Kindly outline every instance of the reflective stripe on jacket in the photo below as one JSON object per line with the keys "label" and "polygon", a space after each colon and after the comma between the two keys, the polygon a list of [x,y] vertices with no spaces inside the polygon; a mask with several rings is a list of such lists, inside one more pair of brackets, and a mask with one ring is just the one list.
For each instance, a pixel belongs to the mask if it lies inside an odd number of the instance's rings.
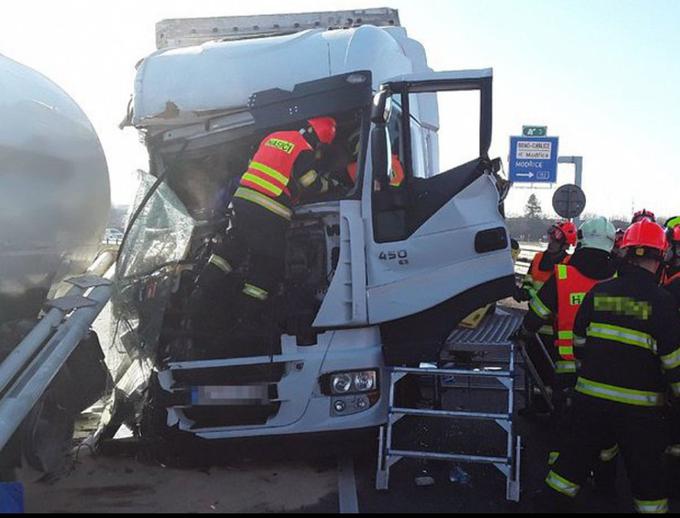
{"label": "reflective stripe on jacket", "polygon": [[575,342],[575,353],[581,363],[576,391],[586,396],[612,402],[627,407],[647,407],[653,409],[665,405],[667,393],[680,396],[680,322],[677,318],[677,305],[670,293],[658,286],[658,280],[653,273],[640,268],[631,268],[621,273],[621,277],[594,286],[586,297],[578,313],[574,327],[575,335],[585,339],[585,343]]}
{"label": "reflective stripe on jacket", "polygon": [[[289,186],[296,162],[301,153],[314,151],[312,147],[299,132],[293,131],[274,132],[264,139],[252,159],[246,172],[241,178],[240,187],[235,196],[257,204],[283,217],[284,213],[289,212],[292,201]],[[264,200],[262,195],[276,203]]]}
{"label": "reflective stripe on jacket", "polygon": [[555,273],[557,285],[557,294],[556,339],[555,344],[562,359],[568,361],[574,361],[574,323],[579,309],[586,295],[599,282],[580,273],[576,268],[563,264],[555,267]]}
{"label": "reflective stripe on jacket", "polygon": [[[540,269],[540,266],[545,256],[545,252],[540,252],[535,255],[528,272],[523,282],[523,288],[527,290],[532,298],[539,292],[544,285],[552,276],[554,272],[554,267],[546,271]],[[569,264],[571,256],[567,255],[559,264]]]}

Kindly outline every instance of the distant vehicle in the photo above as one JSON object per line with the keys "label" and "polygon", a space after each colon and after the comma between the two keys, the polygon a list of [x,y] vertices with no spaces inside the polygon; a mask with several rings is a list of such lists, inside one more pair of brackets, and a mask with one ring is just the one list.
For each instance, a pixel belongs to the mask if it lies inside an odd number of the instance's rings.
{"label": "distant vehicle", "polygon": [[[144,181],[117,267],[113,312],[121,334],[114,350],[123,353],[113,378],[117,380],[115,422],[132,422],[143,433],[161,433],[173,429],[211,439],[339,431],[368,428],[386,423],[389,380],[384,366],[404,354],[412,361],[436,354],[453,329],[474,310],[511,295],[515,285],[508,233],[502,213],[508,184],[498,173],[501,161],[490,159],[492,70],[432,72],[421,44],[407,35],[394,9],[371,9],[359,11],[163,21],[157,25],[158,50],[138,66],[134,99],[127,123],[142,131],[153,169]],[[216,331],[208,338],[223,346],[205,360],[192,355],[207,339],[192,334],[189,299],[199,267],[207,261],[213,241],[227,237],[230,216],[224,205],[263,138],[274,130],[299,128],[308,118],[331,115],[338,121],[338,143],[357,153],[357,180],[342,193],[298,207],[287,240],[286,274],[278,301],[280,330],[269,336],[244,336],[240,351],[250,351],[250,357],[235,357],[228,346],[236,337]],[[445,91],[460,99],[460,91],[473,92],[475,106],[468,134],[476,139],[467,156],[451,168],[440,170],[439,97]],[[399,159],[407,175],[400,187],[390,188],[392,163]],[[234,308],[226,303],[221,317],[227,320]],[[458,144],[442,141],[441,148]]]}
{"label": "distant vehicle", "polygon": [[38,72],[0,55],[0,81],[2,92],[0,96],[0,322],[36,318],[50,289],[66,276],[84,271],[97,254],[109,211],[110,200],[108,171],[103,149],[92,125],[81,109],[62,89]]}

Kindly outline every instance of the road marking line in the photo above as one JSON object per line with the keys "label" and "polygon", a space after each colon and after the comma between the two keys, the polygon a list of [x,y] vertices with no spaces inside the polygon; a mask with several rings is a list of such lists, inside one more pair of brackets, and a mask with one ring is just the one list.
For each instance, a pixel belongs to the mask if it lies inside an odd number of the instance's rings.
{"label": "road marking line", "polygon": [[358,500],[356,488],[356,481],[353,460],[350,456],[338,457],[338,488],[339,508],[340,514],[359,514]]}

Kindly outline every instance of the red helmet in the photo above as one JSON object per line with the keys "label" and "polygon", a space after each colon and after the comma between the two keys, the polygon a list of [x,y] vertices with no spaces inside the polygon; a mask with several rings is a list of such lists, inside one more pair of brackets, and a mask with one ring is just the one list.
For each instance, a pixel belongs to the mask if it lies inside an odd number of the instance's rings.
{"label": "red helmet", "polygon": [[575,246],[577,242],[577,238],[578,232],[576,227],[573,223],[568,221],[564,221],[556,224],[551,228],[550,236],[559,241],[564,241],[571,246]]}
{"label": "red helmet", "polygon": [[667,231],[667,236],[668,240],[672,246],[673,245],[680,244],[680,225],[677,226]]}
{"label": "red helmet", "polygon": [[668,241],[664,229],[659,225],[645,218],[629,227],[624,236],[622,248],[642,250],[636,255],[644,255],[645,249],[655,251],[663,254],[668,246]]}
{"label": "red helmet", "polygon": [[625,230],[621,229],[617,229],[616,233],[616,237],[614,249],[621,249],[622,247],[625,234]]}
{"label": "red helmet", "polygon": [[335,119],[331,117],[318,117],[308,120],[309,127],[311,127],[321,143],[326,144],[330,144],[335,140],[337,128],[337,123]]}
{"label": "red helmet", "polygon": [[632,220],[632,224],[638,223],[644,219],[646,219],[656,224],[656,217],[654,213],[645,209],[642,210],[635,213]]}

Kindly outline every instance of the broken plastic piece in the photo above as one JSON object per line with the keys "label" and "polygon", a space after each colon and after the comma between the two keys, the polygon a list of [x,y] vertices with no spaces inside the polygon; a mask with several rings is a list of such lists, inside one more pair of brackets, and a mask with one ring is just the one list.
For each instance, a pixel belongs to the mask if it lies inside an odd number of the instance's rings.
{"label": "broken plastic piece", "polygon": [[471,482],[471,478],[469,474],[463,470],[460,466],[456,465],[450,470],[449,477],[449,482],[466,485]]}

